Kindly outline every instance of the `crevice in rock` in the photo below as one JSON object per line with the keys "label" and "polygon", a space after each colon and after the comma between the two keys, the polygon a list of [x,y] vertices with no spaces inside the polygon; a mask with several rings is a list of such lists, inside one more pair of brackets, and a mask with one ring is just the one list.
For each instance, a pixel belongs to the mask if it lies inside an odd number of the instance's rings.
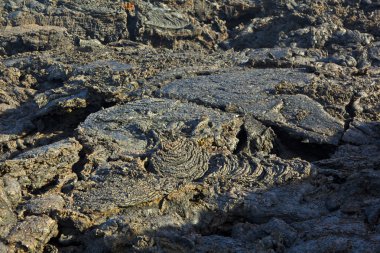
{"label": "crevice in rock", "polygon": [[275,154],[281,158],[285,159],[300,158],[307,161],[311,162],[315,161],[329,158],[331,154],[336,150],[336,146],[328,144],[305,143],[300,140],[295,138],[291,136],[285,131],[279,127],[271,126],[277,137],[274,148],[273,150]]}
{"label": "crevice in rock", "polygon": [[[21,153],[46,145],[68,138],[73,137],[75,130],[90,114],[109,107],[114,106],[117,102],[108,102],[103,98],[100,100],[90,101],[88,106],[84,108],[70,110],[66,110],[62,108],[56,109],[54,111],[39,117],[32,117],[31,124],[33,124],[33,129],[24,136],[20,136],[17,141],[22,144],[10,150],[9,143],[0,143],[0,154],[4,154],[8,153],[5,159],[12,159]],[[98,94],[90,94],[90,98],[102,96]],[[31,110],[30,114],[36,113]]]}
{"label": "crevice in rock", "polygon": [[[79,152],[79,158],[78,162],[77,162],[72,166],[72,170],[77,176],[80,181],[81,178],[81,171],[83,171],[84,167],[88,162],[87,154],[86,149],[84,146]],[[70,189],[65,189],[68,190]]]}
{"label": "crevice in rock", "polygon": [[8,143],[4,143],[0,145],[0,153],[3,154],[9,152],[10,150],[7,144]]}
{"label": "crevice in rock", "polygon": [[153,170],[151,162],[149,158],[149,156],[142,156],[141,159],[143,161],[143,165],[145,170],[150,173],[157,173]]}
{"label": "crevice in rock", "polygon": [[129,35],[129,39],[132,41],[136,41],[137,39],[138,21],[138,8],[139,7],[135,6],[135,15],[131,15],[129,12],[127,15],[127,27]]}
{"label": "crevice in rock", "polygon": [[[217,235],[225,237],[232,237],[233,227],[238,223],[243,223],[248,221],[247,219],[235,213],[235,210],[230,212],[224,212],[226,213],[218,212],[201,212],[201,219],[205,219],[206,226],[202,221],[196,228],[198,233],[204,236],[208,236]],[[212,217],[211,219],[210,221],[210,217]]]}
{"label": "crevice in rock", "polygon": [[[66,247],[70,248],[74,247],[79,248],[83,244],[78,240],[74,238],[79,235],[80,237],[81,233],[78,230],[73,227],[66,227],[61,224],[58,221],[58,235],[55,237],[51,238],[48,244],[55,246],[56,248],[63,249]],[[62,240],[65,239],[67,240]]]}
{"label": "crevice in rock", "polygon": [[237,135],[238,140],[239,140],[233,153],[236,154],[237,154],[244,150],[245,146],[246,148],[248,144],[248,134],[243,124],[240,128],[240,130]]}
{"label": "crevice in rock", "polygon": [[345,111],[347,112],[348,116],[349,117],[345,119],[344,129],[344,133],[345,132],[349,129],[350,123],[354,120],[355,114],[354,104],[357,99],[357,94],[354,93],[351,98],[349,102],[345,107]]}
{"label": "crevice in rock", "polygon": [[[48,143],[61,140],[65,138],[72,137],[74,136],[74,131],[89,115],[98,111],[115,105],[115,103],[108,103],[104,101],[95,102],[84,108],[78,109],[71,111],[59,111],[53,112],[48,114],[34,119],[32,122],[36,127],[36,131],[30,135],[38,133],[49,136],[50,135],[55,136]],[[38,146],[34,146],[29,148],[30,149]]]}
{"label": "crevice in rock", "polygon": [[226,25],[228,29],[228,30],[232,31],[235,27],[241,24],[242,24],[246,25],[250,23],[253,18],[255,18],[260,11],[258,7],[255,11],[249,11],[246,13],[244,13],[236,17],[231,17],[227,10],[224,11],[224,13],[221,13],[220,16],[222,19],[226,20]]}
{"label": "crevice in rock", "polygon": [[57,186],[59,176],[58,175],[54,177],[54,179],[49,182],[45,185],[41,187],[40,188],[33,191],[29,191],[31,194],[36,195],[41,195],[48,192]]}
{"label": "crevice in rock", "polygon": [[88,115],[97,111],[102,107],[99,106],[88,106],[88,107],[70,112],[65,113],[59,112],[55,112],[38,118],[32,121],[37,126],[37,130],[39,133],[48,134],[53,132],[57,132],[61,131],[64,132],[68,135],[72,136],[72,131],[82,122],[86,119]]}

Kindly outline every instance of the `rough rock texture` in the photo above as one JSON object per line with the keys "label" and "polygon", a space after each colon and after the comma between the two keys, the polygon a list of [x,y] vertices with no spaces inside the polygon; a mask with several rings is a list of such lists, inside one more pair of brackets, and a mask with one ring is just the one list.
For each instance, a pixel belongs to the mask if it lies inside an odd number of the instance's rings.
{"label": "rough rock texture", "polygon": [[50,239],[58,235],[57,222],[47,216],[28,216],[25,220],[16,225],[13,229],[5,239],[11,252],[16,247],[16,251],[23,252],[41,252]]}
{"label": "rough rock texture", "polygon": [[73,173],[72,172],[71,168],[79,159],[78,153],[82,146],[75,140],[71,139],[67,139],[52,144],[36,148],[21,154],[10,160],[6,160],[0,165],[1,175],[5,174],[17,178],[21,186],[31,190],[35,190],[47,185],[54,180],[63,179]]}
{"label": "rough rock texture", "polygon": [[70,47],[72,43],[65,28],[52,26],[24,25],[26,26],[9,27],[5,27],[0,33],[0,38],[2,42],[0,49],[0,54],[6,54],[11,55],[22,52],[33,51],[42,51],[65,46],[65,47],[69,46]]}
{"label": "rough rock texture", "polygon": [[102,0],[2,0],[0,4],[0,252],[268,252],[380,252],[380,4],[378,0],[301,1],[283,0],[106,1]]}
{"label": "rough rock texture", "polygon": [[306,73],[301,71],[295,71],[287,69],[267,69],[263,70],[255,70],[202,77],[177,81],[169,84],[160,91],[160,95],[168,97],[183,99],[194,101],[217,108],[223,108],[228,111],[234,111],[251,115],[255,118],[277,128],[281,131],[300,139],[304,142],[319,143],[323,143],[335,145],[339,143],[343,130],[343,123],[335,119],[323,110],[322,106],[306,96],[300,94],[290,95],[275,95],[275,85],[279,84],[283,82],[295,83],[300,86],[307,85],[311,76]]}

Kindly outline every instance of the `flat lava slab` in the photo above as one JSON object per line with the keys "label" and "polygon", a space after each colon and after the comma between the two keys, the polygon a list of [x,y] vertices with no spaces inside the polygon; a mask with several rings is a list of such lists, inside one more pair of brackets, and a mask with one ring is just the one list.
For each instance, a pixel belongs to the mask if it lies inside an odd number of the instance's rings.
{"label": "flat lava slab", "polygon": [[337,145],[342,137],[344,127],[344,123],[328,114],[320,104],[307,96],[299,94],[291,95],[282,95],[276,94],[276,86],[284,82],[293,83],[299,86],[309,85],[312,81],[313,75],[300,69],[252,69],[244,71],[237,71],[226,73],[213,75],[201,76],[189,79],[182,79],[176,80],[164,87],[159,92],[159,96],[175,99],[185,100],[212,107],[244,114],[250,114],[257,119],[289,135],[306,143],[328,144]]}
{"label": "flat lava slab", "polygon": [[159,148],[162,142],[183,139],[187,139],[198,144],[205,148],[210,147],[216,147],[223,148],[233,151],[238,143],[237,135],[243,122],[242,118],[236,114],[224,112],[191,103],[183,103],[179,101],[168,99],[144,99],[142,100],[112,107],[90,115],[78,128],[79,137],[86,147],[100,160],[102,156],[106,160],[112,155],[114,160],[123,157],[146,157]]}

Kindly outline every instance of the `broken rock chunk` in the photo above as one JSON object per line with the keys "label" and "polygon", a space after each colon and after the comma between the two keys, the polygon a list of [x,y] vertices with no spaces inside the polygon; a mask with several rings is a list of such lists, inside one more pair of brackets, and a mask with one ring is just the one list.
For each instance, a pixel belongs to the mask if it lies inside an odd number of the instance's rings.
{"label": "broken rock chunk", "polygon": [[72,172],[72,167],[79,159],[78,153],[82,146],[74,139],[70,138],[44,146],[30,150],[17,156],[11,160],[7,160],[0,164],[0,171],[2,175],[7,174],[15,178],[17,178],[22,188],[34,189],[38,189],[63,177]]}
{"label": "broken rock chunk", "polygon": [[11,55],[24,52],[37,51],[41,51],[48,50],[59,47],[67,47],[73,44],[64,27],[50,26],[26,25],[25,26],[7,27],[0,32],[0,41],[4,41],[3,42],[0,47],[0,55],[6,54],[7,55]]}
{"label": "broken rock chunk", "polygon": [[[10,233],[7,237],[6,240],[7,243],[11,248],[16,247],[20,250],[20,246],[25,249],[25,252],[41,252],[50,239],[58,234],[58,225],[54,220],[49,217],[44,215],[45,216],[29,216],[23,221],[18,224]],[[23,252],[22,250],[18,252]]]}

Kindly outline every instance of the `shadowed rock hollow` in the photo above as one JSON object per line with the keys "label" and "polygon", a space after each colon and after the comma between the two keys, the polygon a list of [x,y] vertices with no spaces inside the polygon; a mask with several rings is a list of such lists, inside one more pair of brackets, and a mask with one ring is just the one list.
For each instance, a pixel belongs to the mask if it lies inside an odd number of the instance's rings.
{"label": "shadowed rock hollow", "polygon": [[298,252],[380,252],[380,2],[376,0],[302,1],[252,0],[135,1],[132,8],[123,8],[123,1],[3,0],[0,4],[0,252]]}

